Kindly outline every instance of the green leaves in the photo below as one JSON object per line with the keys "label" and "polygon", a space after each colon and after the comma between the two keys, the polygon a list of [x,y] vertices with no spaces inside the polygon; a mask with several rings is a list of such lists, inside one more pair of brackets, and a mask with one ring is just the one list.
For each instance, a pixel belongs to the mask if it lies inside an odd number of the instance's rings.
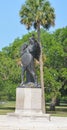
{"label": "green leaves", "polygon": [[66,31],[67,28],[62,28],[61,30],[59,29],[57,30],[52,34],[47,33],[42,30],[41,31],[41,39],[43,47],[43,54],[44,52],[46,56],[46,60],[44,62],[44,80],[45,84],[44,84],[46,91],[46,95],[49,95],[46,97],[49,97],[49,100],[53,95],[53,93],[56,97],[61,95],[64,96],[65,96],[65,95],[67,92],[67,56],[66,49],[65,49],[67,45],[66,42],[67,42],[66,37],[63,41],[62,39],[61,41],[62,37],[60,37],[60,33],[61,35],[62,31],[64,35],[63,36],[64,38],[67,32]]}
{"label": "green leaves", "polygon": [[[26,25],[27,30],[28,29],[32,28],[30,27],[33,26],[36,22],[36,24],[38,27],[38,23],[39,21],[40,25],[47,29],[51,26],[54,26],[55,22],[55,17],[54,10],[51,6],[49,1],[45,0],[33,0],[35,1],[31,0],[26,0],[25,6],[24,4],[21,9],[19,14],[20,14],[21,19],[21,23]],[[35,28],[36,30],[36,26],[34,26]]]}

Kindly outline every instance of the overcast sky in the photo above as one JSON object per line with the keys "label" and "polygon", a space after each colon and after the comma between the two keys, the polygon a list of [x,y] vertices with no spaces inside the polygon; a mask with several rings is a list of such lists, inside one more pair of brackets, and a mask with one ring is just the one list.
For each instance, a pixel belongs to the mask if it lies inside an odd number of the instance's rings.
{"label": "overcast sky", "polygon": [[[28,33],[28,32],[25,27],[24,25],[20,24],[19,10],[21,9],[21,5],[25,3],[25,0],[0,0],[0,51],[3,47],[8,46],[9,46],[9,44],[13,42],[17,37],[21,38],[23,35]],[[54,31],[59,28],[66,27],[67,25],[67,0],[49,0],[51,4],[52,7],[54,7],[56,16],[55,26],[54,28],[50,28],[49,32],[50,30],[50,32]]]}

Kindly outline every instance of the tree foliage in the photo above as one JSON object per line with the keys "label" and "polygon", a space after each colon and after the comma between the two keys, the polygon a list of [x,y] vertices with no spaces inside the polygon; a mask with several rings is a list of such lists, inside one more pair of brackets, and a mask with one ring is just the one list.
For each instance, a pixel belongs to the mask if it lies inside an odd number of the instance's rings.
{"label": "tree foliage", "polygon": [[39,22],[40,22],[40,25],[47,29],[49,29],[50,26],[54,26],[55,22],[55,19],[54,8],[52,8],[50,2],[47,0],[33,0],[35,1],[31,0],[26,0],[26,3],[23,5],[22,6],[20,11],[21,23],[26,25],[27,29],[30,29],[31,25],[32,27],[33,25],[36,30]]}

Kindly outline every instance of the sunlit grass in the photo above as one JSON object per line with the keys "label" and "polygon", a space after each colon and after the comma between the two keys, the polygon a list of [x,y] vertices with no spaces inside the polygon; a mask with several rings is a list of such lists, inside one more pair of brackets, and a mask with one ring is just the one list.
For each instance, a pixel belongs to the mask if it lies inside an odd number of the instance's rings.
{"label": "sunlit grass", "polygon": [[[60,106],[56,106],[55,111],[50,111],[49,105],[46,105],[46,112],[51,114],[51,116],[56,116],[67,117],[67,104],[61,104]],[[15,110],[15,101],[5,101],[7,102],[3,102],[1,103],[0,101],[0,115],[6,115],[8,113],[14,112]]]}
{"label": "sunlit grass", "polygon": [[8,101],[10,102],[6,101],[8,102],[3,102],[1,103],[0,101],[0,115],[4,115],[10,112],[14,112],[15,108],[15,101]]}
{"label": "sunlit grass", "polygon": [[56,116],[67,117],[67,104],[60,104],[60,106],[56,106],[55,109],[55,111],[50,111],[49,105],[46,106],[47,113],[49,113],[53,116]]}

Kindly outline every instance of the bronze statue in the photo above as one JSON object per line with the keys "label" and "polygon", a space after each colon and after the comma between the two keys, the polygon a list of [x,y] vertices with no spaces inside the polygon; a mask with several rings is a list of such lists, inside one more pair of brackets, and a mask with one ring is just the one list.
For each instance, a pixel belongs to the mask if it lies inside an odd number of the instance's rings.
{"label": "bronze statue", "polygon": [[22,67],[22,80],[21,85],[25,84],[24,83],[24,76],[25,74],[25,79],[26,79],[25,83],[27,83],[31,82],[35,84],[36,82],[37,84],[37,80],[35,72],[34,59],[34,58],[39,61],[40,53],[40,46],[38,42],[34,37],[33,35],[30,39],[29,37],[29,45],[26,43],[22,45],[21,49],[21,53]]}

